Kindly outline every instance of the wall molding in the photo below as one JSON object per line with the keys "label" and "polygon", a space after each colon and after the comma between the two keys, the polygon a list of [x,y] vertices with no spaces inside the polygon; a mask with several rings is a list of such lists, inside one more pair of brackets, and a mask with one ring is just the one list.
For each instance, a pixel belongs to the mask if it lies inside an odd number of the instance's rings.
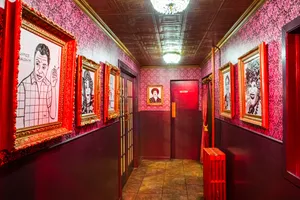
{"label": "wall molding", "polygon": [[[219,48],[221,48],[229,39],[235,35],[235,33],[239,31],[249,20],[256,12],[265,2],[267,0],[255,0],[247,9],[242,15],[229,30],[220,41],[216,45],[218,48],[215,48],[215,53],[220,50]],[[206,57],[201,64],[201,66],[207,63],[211,57],[212,53],[211,51]]]}
{"label": "wall molding", "polygon": [[191,67],[200,68],[200,65],[163,65],[151,66],[145,65],[147,66],[141,66],[141,68],[182,68],[180,67],[185,68],[189,68]]}
{"label": "wall molding", "polygon": [[140,64],[137,60],[127,48],[121,41],[113,32],[105,23],[95,11],[86,1],[87,0],[73,0],[79,8],[93,20],[97,26],[99,26],[101,30],[117,44],[120,49],[122,49],[124,53],[130,57],[139,67],[140,65]]}

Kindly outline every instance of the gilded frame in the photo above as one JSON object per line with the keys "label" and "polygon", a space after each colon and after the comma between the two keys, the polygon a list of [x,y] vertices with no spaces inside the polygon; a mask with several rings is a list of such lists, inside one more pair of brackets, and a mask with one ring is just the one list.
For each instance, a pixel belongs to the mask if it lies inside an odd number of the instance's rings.
{"label": "gilded frame", "polygon": [[[105,64],[104,65],[105,70],[104,85],[104,121],[105,123],[108,122],[108,121],[119,117],[120,113],[120,107],[119,109],[120,103],[119,104],[120,98],[120,73],[121,73],[119,68],[108,63],[107,63]],[[115,77],[114,86],[115,87],[113,97],[114,95],[114,101],[113,110],[109,110],[110,105],[110,100],[109,98],[111,90],[110,87],[110,78],[112,74]]]}
{"label": "gilded frame", "polygon": [[[266,45],[263,41],[261,44],[242,56],[238,59],[239,75],[239,81],[240,103],[240,119],[245,122],[260,126],[266,129],[268,128],[268,82],[267,59],[267,50]],[[254,66],[255,68],[255,63],[253,64],[254,61],[259,63],[259,73],[258,69],[248,70],[248,80],[247,80],[247,69]],[[259,91],[259,94],[255,94],[252,89]],[[251,98],[253,101],[253,96],[256,103],[251,103]],[[250,93],[247,100],[246,98],[247,94],[245,93]],[[246,74],[245,72],[245,66],[250,66],[246,69]],[[256,114],[260,112],[262,114]],[[248,87],[248,90],[245,88]]]}
{"label": "gilded frame", "polygon": [[[163,105],[164,97],[163,85],[148,85],[147,88],[147,92],[146,90],[147,96],[147,105],[154,106],[158,106]],[[154,101],[150,99],[154,98],[149,96],[151,96],[150,93],[151,93],[150,88],[154,89],[155,87],[156,89],[159,88],[160,90],[160,94],[161,92],[160,96],[161,98],[158,97],[158,98],[160,102],[152,102]]]}
{"label": "gilded frame", "polygon": [[[231,118],[233,118],[235,113],[235,109],[234,92],[235,94],[234,87],[234,67],[231,62],[230,62],[226,64],[219,69],[219,79],[220,97],[220,115],[224,117]],[[229,74],[230,78],[229,76],[230,99],[230,105],[230,109],[226,109],[225,102],[225,90],[227,89],[224,89],[224,76],[225,74]],[[225,76],[225,80],[226,82],[226,78]]]}
{"label": "gilded frame", "polygon": [[[0,117],[0,125],[1,129],[0,138],[0,149],[6,149],[10,151],[26,148],[58,137],[72,132],[74,101],[74,87],[75,69],[76,47],[76,42],[74,36],[64,30],[56,24],[48,19],[39,12],[36,11],[20,0],[13,2],[6,0],[6,17],[4,41],[4,48],[2,64],[3,68],[1,72],[0,92],[4,97],[0,108],[0,112],[3,113]],[[59,85],[59,92],[58,105],[57,122],[53,122],[21,128],[16,128],[17,109],[18,105],[17,99],[18,85],[19,57],[21,46],[21,29],[23,29],[60,47],[61,47],[61,59],[60,66],[56,66],[60,68]]]}
{"label": "gilded frame", "polygon": [[[76,125],[79,126],[83,126],[89,124],[91,124],[101,120],[100,109],[100,87],[101,83],[100,79],[101,69],[100,64],[97,63],[80,55],[78,55],[77,60],[77,78],[76,83],[77,81],[76,90]],[[90,71],[94,73],[94,86],[93,91],[94,95],[93,98],[94,103],[93,104],[93,111],[92,113],[84,114],[82,112],[82,85],[83,87],[82,79],[82,75],[83,69]]]}

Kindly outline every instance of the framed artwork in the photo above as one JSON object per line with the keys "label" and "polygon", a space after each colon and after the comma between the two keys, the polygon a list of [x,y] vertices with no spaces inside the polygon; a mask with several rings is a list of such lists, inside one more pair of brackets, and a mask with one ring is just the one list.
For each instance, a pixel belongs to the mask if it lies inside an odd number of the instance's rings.
{"label": "framed artwork", "polygon": [[268,85],[267,62],[267,53],[266,44],[263,42],[258,46],[239,58],[238,64],[239,70],[239,80],[240,102],[240,116],[241,120],[250,123],[260,126],[264,128],[268,128]]}
{"label": "framed artwork", "polygon": [[3,61],[3,68],[1,80],[1,93],[4,97],[0,108],[0,112],[3,113],[0,118],[1,136],[0,149],[20,149],[40,143],[71,132],[73,120],[74,85],[75,69],[76,47],[75,38],[40,13],[31,8],[20,0],[14,2],[6,1],[6,5],[7,13],[6,17],[5,38]]}
{"label": "framed artwork", "polygon": [[151,85],[147,86],[147,105],[163,105],[163,86],[161,85]]}
{"label": "framed artwork", "polygon": [[112,119],[119,117],[119,105],[120,85],[120,69],[117,67],[107,63],[105,64],[104,65],[105,69],[105,73],[104,96],[104,122],[106,122]]}
{"label": "framed artwork", "polygon": [[84,57],[79,55],[77,59],[77,72],[76,103],[76,125],[81,126],[93,123],[100,120],[101,117],[100,114],[100,64],[95,63],[95,62]]}
{"label": "framed artwork", "polygon": [[234,69],[233,64],[229,62],[219,69],[219,74],[220,94],[220,115],[229,118],[233,118],[234,114],[234,110],[235,106],[234,101]]}

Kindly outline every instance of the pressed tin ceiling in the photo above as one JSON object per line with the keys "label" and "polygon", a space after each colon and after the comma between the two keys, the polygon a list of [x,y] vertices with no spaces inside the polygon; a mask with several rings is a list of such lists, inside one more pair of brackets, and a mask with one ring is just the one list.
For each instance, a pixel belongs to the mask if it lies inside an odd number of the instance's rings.
{"label": "pressed tin ceiling", "polygon": [[254,0],[190,0],[190,3],[186,10],[181,13],[173,15],[163,15],[154,10],[150,0],[86,0],[89,4],[107,25],[116,35],[139,62],[141,66],[154,65],[166,65],[163,59],[163,53],[170,49],[178,48],[181,52],[182,57],[179,64],[186,65],[198,65],[204,60],[211,50],[212,46],[217,44],[246,10]]}

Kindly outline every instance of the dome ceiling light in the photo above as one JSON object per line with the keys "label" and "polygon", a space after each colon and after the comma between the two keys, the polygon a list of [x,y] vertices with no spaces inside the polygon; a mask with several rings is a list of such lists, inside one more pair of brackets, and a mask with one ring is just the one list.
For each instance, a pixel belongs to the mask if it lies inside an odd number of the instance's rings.
{"label": "dome ceiling light", "polygon": [[165,53],[163,56],[164,61],[168,64],[176,64],[180,61],[181,57],[181,55],[179,53],[175,52],[167,52],[169,53]]}
{"label": "dome ceiling light", "polygon": [[151,2],[155,10],[156,10],[160,13],[167,15],[171,15],[176,13],[181,12],[186,9],[188,5],[190,0],[151,0]]}

